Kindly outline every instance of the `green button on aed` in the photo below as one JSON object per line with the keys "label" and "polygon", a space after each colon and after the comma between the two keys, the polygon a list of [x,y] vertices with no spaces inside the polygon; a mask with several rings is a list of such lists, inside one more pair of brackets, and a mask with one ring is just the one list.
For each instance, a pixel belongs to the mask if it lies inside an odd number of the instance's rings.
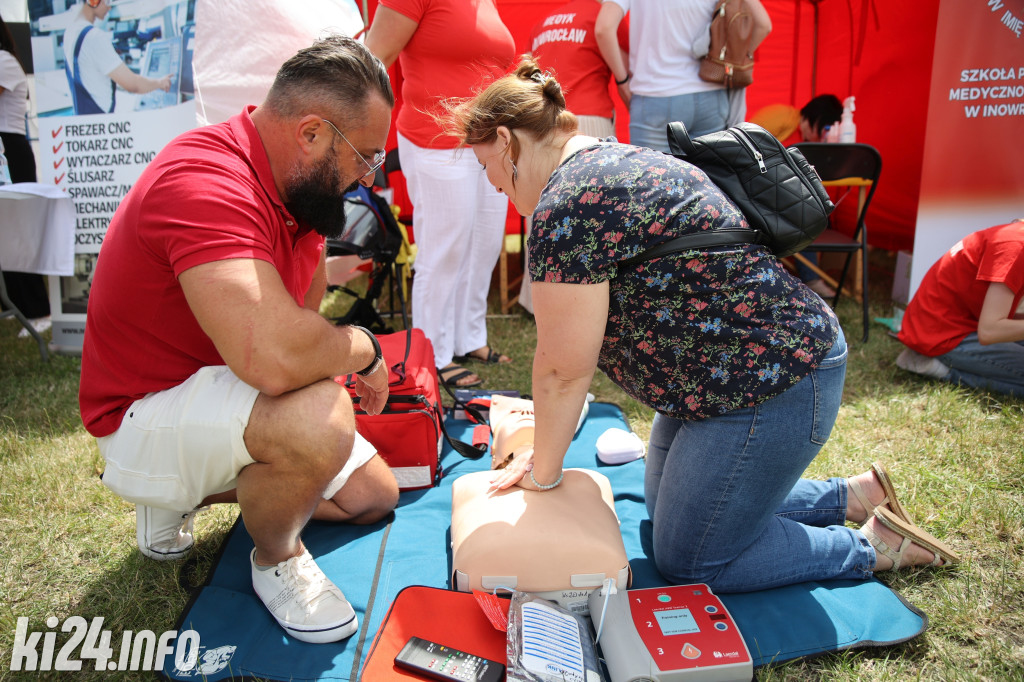
{"label": "green button on aed", "polygon": [[671,601],[671,597],[669,595],[665,594],[660,594],[657,599],[661,602],[667,602]]}

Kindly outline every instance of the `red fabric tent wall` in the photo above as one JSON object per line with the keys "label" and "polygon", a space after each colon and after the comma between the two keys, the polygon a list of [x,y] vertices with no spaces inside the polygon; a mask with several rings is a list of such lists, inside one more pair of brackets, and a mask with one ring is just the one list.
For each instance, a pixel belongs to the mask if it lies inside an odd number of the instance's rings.
{"label": "red fabric tent wall", "polygon": [[[938,3],[898,3],[870,0],[762,0],[772,18],[773,32],[758,50],[754,84],[747,90],[748,114],[765,105],[782,102],[799,107],[816,94],[831,92],[842,98],[852,94],[856,97],[857,140],[877,146],[883,157],[883,173],[870,211],[869,232],[871,244],[888,249],[912,249],[917,210]],[[497,0],[499,11],[516,40],[517,50],[525,53],[530,29],[547,12],[565,0]],[[617,109],[617,132],[620,140],[628,141],[628,111]],[[396,65],[392,70],[396,93],[400,90],[401,75]],[[396,202],[408,201],[399,185]],[[518,219],[510,214],[510,226],[518,226]],[[394,125],[388,147],[395,146]],[[370,0],[372,14],[377,2]]]}
{"label": "red fabric tent wall", "polygon": [[[748,114],[765,105],[780,102],[800,107],[816,94],[833,93],[842,99],[851,94],[856,97],[857,140],[878,147],[883,159],[883,171],[869,214],[869,238],[872,244],[886,249],[912,249],[919,193],[934,41],[939,3],[899,3],[869,0],[762,0],[772,18],[773,31],[758,51],[754,83],[748,90]],[[815,32],[817,36],[817,60],[813,59]]]}

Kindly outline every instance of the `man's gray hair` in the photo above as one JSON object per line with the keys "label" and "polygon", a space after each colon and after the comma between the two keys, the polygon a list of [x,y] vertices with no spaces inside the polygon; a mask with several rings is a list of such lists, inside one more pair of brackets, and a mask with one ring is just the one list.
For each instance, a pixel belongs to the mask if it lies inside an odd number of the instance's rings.
{"label": "man's gray hair", "polygon": [[320,115],[347,118],[359,115],[370,93],[376,92],[393,108],[395,100],[387,70],[382,62],[357,41],[343,35],[331,35],[315,42],[312,46],[302,49],[282,65],[268,94],[264,105],[282,116],[300,116],[315,108]]}

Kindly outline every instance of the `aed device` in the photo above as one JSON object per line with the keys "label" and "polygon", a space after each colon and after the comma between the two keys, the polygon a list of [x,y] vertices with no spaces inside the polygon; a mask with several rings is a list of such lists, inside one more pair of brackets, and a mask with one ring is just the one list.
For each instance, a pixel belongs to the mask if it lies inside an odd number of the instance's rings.
{"label": "aed device", "polygon": [[605,597],[605,588],[594,590],[589,597],[590,614],[595,628],[599,633],[599,642],[612,682],[748,682],[753,676],[752,659],[737,626],[723,604],[704,583],[612,592]]}

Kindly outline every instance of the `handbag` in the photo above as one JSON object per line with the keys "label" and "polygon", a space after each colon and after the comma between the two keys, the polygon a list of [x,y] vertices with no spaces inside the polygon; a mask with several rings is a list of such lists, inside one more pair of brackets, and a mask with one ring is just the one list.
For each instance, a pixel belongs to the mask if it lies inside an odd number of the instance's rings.
{"label": "handbag", "polygon": [[726,130],[691,139],[682,122],[668,124],[668,137],[671,153],[701,169],[741,210],[751,228],[728,227],[685,235],[658,245],[622,262],[622,266],[628,266],[673,252],[737,244],[762,244],[780,258],[799,252],[811,244],[828,226],[828,218],[834,207],[817,173],[798,149],[784,147],[770,132],[755,124],[745,122]]}
{"label": "handbag", "polygon": [[389,396],[382,413],[370,416],[359,407],[353,375],[335,379],[347,388],[352,398],[357,431],[372,444],[391,469],[402,491],[431,487],[439,483],[442,475],[439,459],[445,438],[463,456],[473,459],[482,457],[487,448],[486,443],[480,448],[450,438],[446,431],[432,344],[420,329],[410,328],[405,331],[377,336],[388,371]]}
{"label": "handbag", "polygon": [[708,36],[706,53],[701,42],[700,51],[702,57],[698,72],[699,78],[707,82],[720,83],[731,89],[737,89],[749,86],[753,80],[753,60],[755,25],[759,14],[751,11],[752,0],[719,0],[715,7],[707,34]]}

